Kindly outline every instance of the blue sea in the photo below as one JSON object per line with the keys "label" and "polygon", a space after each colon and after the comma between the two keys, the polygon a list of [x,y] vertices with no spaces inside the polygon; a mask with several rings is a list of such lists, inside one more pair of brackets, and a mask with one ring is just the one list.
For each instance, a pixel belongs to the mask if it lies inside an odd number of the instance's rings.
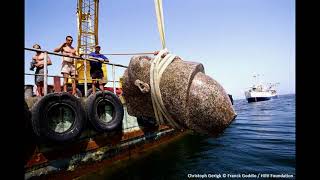
{"label": "blue sea", "polygon": [[162,145],[151,151],[134,158],[125,161],[83,177],[83,179],[259,179],[295,179],[296,172],[295,170],[296,166],[295,119],[295,95],[281,95],[276,99],[251,103],[247,103],[245,99],[234,101],[234,107],[238,115],[236,119],[219,137],[215,138],[192,133],[172,142]]}

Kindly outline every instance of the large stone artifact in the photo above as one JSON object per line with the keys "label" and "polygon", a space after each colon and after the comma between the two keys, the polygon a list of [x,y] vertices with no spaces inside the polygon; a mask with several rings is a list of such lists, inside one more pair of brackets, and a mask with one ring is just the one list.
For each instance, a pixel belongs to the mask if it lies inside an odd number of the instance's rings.
{"label": "large stone artifact", "polygon": [[[175,124],[177,124],[176,128],[181,128],[190,129],[202,133],[216,135],[222,132],[235,118],[236,114],[229,97],[222,86],[217,81],[206,75],[202,64],[193,62],[184,61],[180,57],[175,56],[172,62],[164,70],[158,86],[160,90],[163,104],[168,114],[173,120]],[[155,118],[155,114],[151,95],[150,72],[151,64],[153,59],[148,56],[133,56],[125,72],[123,78],[123,95],[126,102],[128,113],[133,116],[140,117],[148,117]],[[166,119],[163,124],[171,125]]]}

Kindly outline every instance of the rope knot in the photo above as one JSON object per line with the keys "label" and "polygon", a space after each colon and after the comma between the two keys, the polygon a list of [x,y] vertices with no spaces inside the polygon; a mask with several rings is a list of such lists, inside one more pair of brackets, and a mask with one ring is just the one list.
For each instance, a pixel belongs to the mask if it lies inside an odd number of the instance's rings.
{"label": "rope knot", "polygon": [[177,56],[173,54],[169,54],[167,49],[166,48],[159,51],[156,56],[151,62],[150,73],[150,79],[151,95],[152,103],[156,119],[158,124],[164,124],[164,117],[173,127],[181,129],[180,125],[177,124],[173,119],[165,107],[163,103],[159,85],[160,85],[160,81],[163,73],[168,66],[174,59]]}

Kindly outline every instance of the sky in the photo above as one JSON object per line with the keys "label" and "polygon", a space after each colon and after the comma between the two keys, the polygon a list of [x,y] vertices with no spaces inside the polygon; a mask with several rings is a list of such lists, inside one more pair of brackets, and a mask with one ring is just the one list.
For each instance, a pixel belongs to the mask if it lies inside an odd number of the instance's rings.
{"label": "sky", "polygon": [[[295,94],[295,0],[163,0],[163,7],[166,41],[166,46],[170,52],[179,56],[184,60],[203,63],[206,74],[220,83],[228,94],[232,95],[234,99],[245,99],[244,91],[254,84],[253,74],[260,74],[261,81],[267,83],[280,83],[277,88],[279,94]],[[101,53],[123,53],[152,52],[162,48],[158,30],[155,9],[153,0],[99,0],[99,43],[101,47]],[[73,46],[77,47],[77,21],[76,12],[77,0],[25,0],[25,48],[31,48],[36,43],[40,44],[42,49],[51,51],[65,41],[66,35],[70,35],[74,38]],[[54,65],[49,66],[49,75],[60,75],[61,57],[50,55]],[[128,65],[132,56],[108,56],[110,62],[119,64]],[[34,52],[25,51],[25,73],[35,73],[29,70],[29,63]],[[34,77],[25,75],[25,84],[34,84]],[[116,79],[122,76],[124,69],[119,67],[116,71]],[[108,73],[111,78],[111,69],[109,68]],[[53,84],[51,77],[48,84]]]}

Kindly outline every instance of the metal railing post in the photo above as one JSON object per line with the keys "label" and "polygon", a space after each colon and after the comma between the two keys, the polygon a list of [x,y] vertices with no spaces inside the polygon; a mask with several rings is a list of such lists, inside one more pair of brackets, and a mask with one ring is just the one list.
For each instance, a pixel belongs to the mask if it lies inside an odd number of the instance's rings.
{"label": "metal railing post", "polygon": [[43,92],[44,90],[44,96],[47,95],[47,76],[48,78],[47,71],[47,64],[48,54],[45,50],[44,55],[44,87]]}
{"label": "metal railing post", "polygon": [[87,70],[87,61],[88,60],[84,59],[84,94],[86,98],[87,96],[87,72],[86,74]]}
{"label": "metal railing post", "polygon": [[115,67],[116,66],[112,65],[112,71],[113,85],[113,90],[114,94],[116,94],[115,81]]}

